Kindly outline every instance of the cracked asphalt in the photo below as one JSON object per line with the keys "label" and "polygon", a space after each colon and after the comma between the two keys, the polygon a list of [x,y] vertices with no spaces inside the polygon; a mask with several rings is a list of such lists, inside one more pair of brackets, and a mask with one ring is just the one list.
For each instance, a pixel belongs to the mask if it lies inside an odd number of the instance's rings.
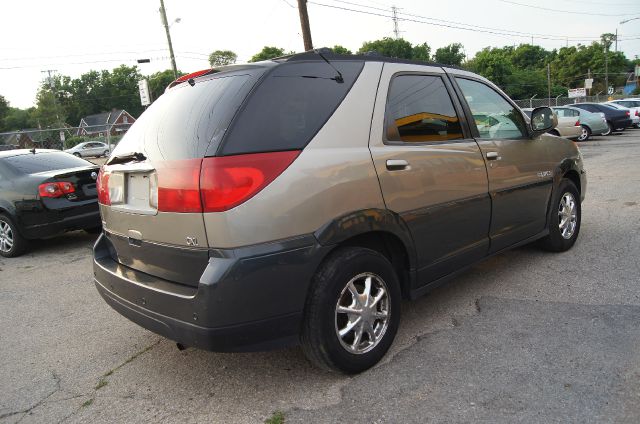
{"label": "cracked asphalt", "polygon": [[276,411],[284,412],[286,422],[354,423],[443,422],[537,423],[541,422],[640,423],[640,170],[640,130],[630,130],[621,135],[595,138],[581,145],[589,181],[580,236],[572,251],[552,255],[530,245],[486,260],[424,298],[403,305],[403,321],[391,351],[376,368],[351,378],[317,370],[309,365],[298,348],[263,353],[221,354],[188,349],[180,352],[173,343],[135,325],[108,308],[91,283],[91,247],[94,237],[79,231],[39,243],[32,252],[20,258],[0,260],[0,423],[117,422],[198,422],[249,423],[262,422]]}

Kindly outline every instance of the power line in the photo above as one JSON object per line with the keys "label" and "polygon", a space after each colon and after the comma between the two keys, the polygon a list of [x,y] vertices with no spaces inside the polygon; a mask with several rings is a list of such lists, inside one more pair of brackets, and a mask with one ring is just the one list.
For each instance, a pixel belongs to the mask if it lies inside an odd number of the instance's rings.
{"label": "power line", "polygon": [[[425,20],[421,20],[403,17],[398,17],[398,20],[406,21],[454,29],[477,32],[487,33],[500,36],[527,38],[531,37],[532,33],[524,33],[516,31],[495,29],[486,27],[476,26],[469,24],[457,23],[433,18],[419,17]],[[342,6],[332,5],[313,1],[309,1],[308,3],[324,7],[381,17],[388,18],[392,18],[391,15],[374,12],[354,9]],[[569,39],[572,41],[597,41],[596,37],[585,39],[563,36],[556,36],[541,34],[533,34],[535,38],[547,40],[562,41]],[[413,15],[402,13],[399,15],[420,17],[417,15]],[[431,22],[426,20],[439,21],[437,22]],[[348,3],[343,1],[339,3]]]}
{"label": "power line", "polygon": [[550,11],[562,13],[577,14],[581,15],[598,16],[619,17],[628,16],[628,13],[624,14],[611,14],[595,13],[563,10],[548,8],[520,3],[508,0],[498,0],[498,1],[519,6],[537,9],[540,10]]}

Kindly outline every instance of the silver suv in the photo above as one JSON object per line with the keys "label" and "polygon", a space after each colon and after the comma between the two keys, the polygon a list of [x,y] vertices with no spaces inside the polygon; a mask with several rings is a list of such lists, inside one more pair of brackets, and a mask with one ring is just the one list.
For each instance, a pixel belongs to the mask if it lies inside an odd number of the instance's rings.
{"label": "silver suv", "polygon": [[558,252],[571,248],[578,236],[586,182],[581,156],[573,142],[544,134],[557,123],[549,107],[533,110],[531,122],[501,90],[479,75],[444,66],[369,56],[342,56],[309,52],[271,61],[213,69],[179,78],[133,125],[101,170],[97,186],[104,229],[95,246],[94,272],[96,287],[109,305],[135,323],[186,346],[216,351],[241,351],[271,349],[299,343],[311,362],[328,369],[354,374],[375,365],[390,347],[400,323],[401,299],[417,298],[483,258],[537,240],[546,248]]}

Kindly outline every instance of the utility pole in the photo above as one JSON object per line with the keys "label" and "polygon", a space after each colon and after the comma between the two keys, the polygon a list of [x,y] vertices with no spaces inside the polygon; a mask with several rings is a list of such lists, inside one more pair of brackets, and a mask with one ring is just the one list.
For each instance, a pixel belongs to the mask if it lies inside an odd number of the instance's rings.
{"label": "utility pole", "polygon": [[[54,109],[56,118],[56,125],[59,129],[62,127],[57,100],[57,92],[54,81],[52,75],[54,73],[58,70],[53,70],[49,69],[49,70],[40,71],[47,74],[47,83],[51,91],[53,98]],[[64,140],[62,143],[63,151],[65,147]]]}
{"label": "utility pole", "polygon": [[395,38],[398,39],[400,35],[400,32],[398,23],[397,10],[398,10],[396,6],[392,6],[392,18],[394,26],[394,30],[393,30]]}
{"label": "utility pole", "polygon": [[164,4],[164,0],[160,0],[160,5],[161,5],[159,10],[161,15],[163,25],[165,28],[169,49],[172,67],[175,79],[177,79],[178,75],[176,63],[170,33],[169,26],[166,15],[166,10]]}
{"label": "utility pole", "polygon": [[[590,68],[588,68],[588,78],[590,81],[591,77]],[[591,95],[590,94],[590,88],[585,89],[587,90],[587,96]]]}
{"label": "utility pole", "polygon": [[607,94],[608,95],[609,86],[608,73],[608,45],[609,44],[605,43],[605,91]]}
{"label": "utility pole", "polygon": [[550,69],[550,65],[548,62],[547,66],[547,70],[548,86],[548,101],[550,107],[551,105],[551,88]]}
{"label": "utility pole", "polygon": [[307,0],[297,0],[300,20],[301,24],[304,46],[305,51],[313,50],[313,46],[310,28],[310,26],[307,8]]}

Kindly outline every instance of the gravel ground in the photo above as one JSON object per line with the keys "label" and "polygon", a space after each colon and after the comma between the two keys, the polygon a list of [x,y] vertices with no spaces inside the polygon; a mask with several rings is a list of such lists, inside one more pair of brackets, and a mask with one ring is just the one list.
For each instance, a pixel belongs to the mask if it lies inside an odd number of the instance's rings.
{"label": "gravel ground", "polygon": [[589,181],[580,236],[572,251],[553,255],[528,246],[486,260],[428,296],[403,305],[403,322],[391,351],[376,368],[354,377],[325,373],[310,366],[298,348],[263,353],[221,354],[188,349],[180,352],[175,344],[138,327],[108,308],[91,283],[91,246],[95,236],[77,232],[39,243],[31,253],[16,259],[0,259],[0,423],[35,422],[262,422],[276,411],[283,411],[286,422],[489,422],[494,423],[533,422],[640,422],[640,261],[640,130],[628,130],[622,135],[596,138],[582,145]]}

